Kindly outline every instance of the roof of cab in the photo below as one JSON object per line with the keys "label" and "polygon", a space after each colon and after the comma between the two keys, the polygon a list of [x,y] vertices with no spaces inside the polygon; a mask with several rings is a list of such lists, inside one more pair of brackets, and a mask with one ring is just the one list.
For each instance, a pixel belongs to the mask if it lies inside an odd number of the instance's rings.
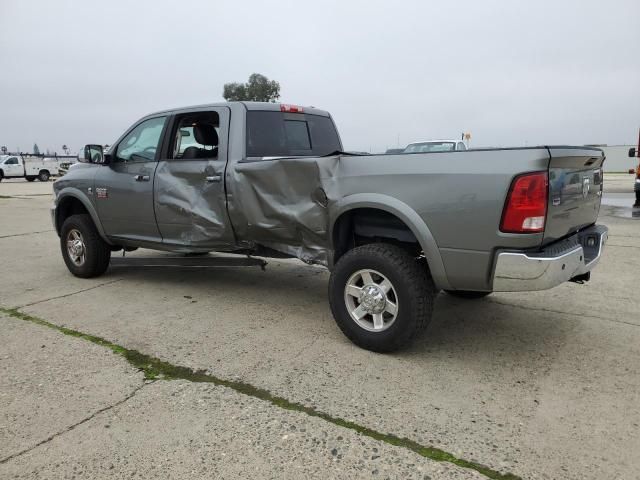
{"label": "roof of cab", "polygon": [[[146,115],[144,118],[164,114],[177,114],[197,110],[205,110],[206,108],[217,107],[236,107],[239,105],[244,106],[245,110],[260,111],[281,111],[281,105],[289,105],[284,103],[262,102],[243,101],[239,102],[220,102],[207,104],[195,105],[170,109],[159,111]],[[329,112],[310,106],[301,106],[302,109],[302,113],[309,113],[315,115],[330,116]]]}

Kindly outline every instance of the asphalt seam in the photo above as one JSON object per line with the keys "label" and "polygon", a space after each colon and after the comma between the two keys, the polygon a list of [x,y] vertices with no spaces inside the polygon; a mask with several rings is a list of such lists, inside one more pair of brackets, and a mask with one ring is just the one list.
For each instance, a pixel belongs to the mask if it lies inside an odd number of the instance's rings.
{"label": "asphalt seam", "polygon": [[22,233],[16,234],[6,235],[0,236],[0,239],[16,237],[21,236],[33,235],[34,234],[49,233],[54,231],[56,230],[51,229],[49,230],[39,231]]}
{"label": "asphalt seam", "polygon": [[57,325],[40,318],[21,312],[16,308],[10,309],[0,307],[0,312],[15,318],[55,330],[63,334],[82,339],[107,348],[120,355],[132,365],[145,373],[146,380],[184,380],[195,383],[207,383],[232,389],[238,393],[265,401],[283,410],[299,412],[309,416],[322,419],[331,424],[354,431],[362,435],[390,445],[406,449],[426,458],[440,462],[446,462],[478,473],[489,479],[498,480],[521,480],[521,477],[511,473],[504,473],[474,461],[467,460],[435,447],[424,445],[408,438],[380,432],[354,422],[340,418],[291,400],[273,394],[269,391],[244,382],[220,378],[203,370],[195,371],[191,368],[172,364],[154,357],[121,346],[106,339]]}
{"label": "asphalt seam", "polygon": [[4,464],[12,460],[30,452],[37,448],[50,442],[56,438],[72,431],[83,424],[88,422],[100,414],[110,410],[123,404],[129,400],[134,396],[146,385],[154,382],[152,381],[145,381],[130,393],[122,399],[115,403],[107,406],[96,411],[89,416],[48,437],[34,445],[19,452],[10,455],[0,460],[0,464]]}
{"label": "asphalt seam", "polygon": [[629,322],[599,316],[595,315],[571,312],[567,312],[559,310],[555,310],[542,308],[529,306],[524,306],[505,302],[501,302],[494,299],[487,299],[488,302],[504,306],[513,307],[521,309],[551,313],[561,314],[565,315],[574,316],[582,318],[590,318],[616,323],[627,325],[635,327],[640,327],[640,325]]}
{"label": "asphalt seam", "polygon": [[14,308],[21,309],[27,307],[36,305],[50,301],[68,297],[95,289],[122,281],[125,279],[119,278],[106,282],[73,292],[52,297],[25,304]]}

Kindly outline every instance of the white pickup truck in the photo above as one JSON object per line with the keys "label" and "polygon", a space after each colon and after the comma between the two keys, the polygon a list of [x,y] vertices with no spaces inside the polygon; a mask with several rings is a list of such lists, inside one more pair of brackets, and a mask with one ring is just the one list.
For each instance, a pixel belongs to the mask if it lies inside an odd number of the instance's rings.
{"label": "white pickup truck", "polygon": [[32,158],[15,155],[7,155],[0,157],[0,181],[4,178],[26,178],[27,181],[33,181],[37,178],[40,181],[47,182],[52,175],[58,175],[58,163],[54,161],[49,161],[38,157]]}

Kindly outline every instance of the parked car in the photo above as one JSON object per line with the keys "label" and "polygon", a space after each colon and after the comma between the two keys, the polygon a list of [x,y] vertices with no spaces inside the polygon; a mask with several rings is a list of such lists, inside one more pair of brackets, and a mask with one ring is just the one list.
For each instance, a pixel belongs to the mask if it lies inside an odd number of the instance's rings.
{"label": "parked car", "polygon": [[[582,147],[540,147],[403,155],[391,163],[386,155],[346,155],[331,115],[320,109],[270,103],[230,102],[163,111],[144,117],[129,128],[105,154],[100,145],[86,145],[83,161],[54,183],[55,203],[51,212],[64,260],[71,273],[79,277],[95,277],[107,270],[112,251],[141,247],[184,253],[223,251],[267,257],[291,257],[330,268],[329,303],[338,327],[357,345],[375,351],[391,351],[406,345],[428,326],[439,289],[462,298],[479,298],[495,291],[523,291],[549,289],[566,281],[586,281],[599,260],[607,235],[607,227],[595,224],[601,200],[603,151]],[[564,180],[576,172],[582,180],[580,191],[563,194]]]}
{"label": "parked car", "polygon": [[44,159],[37,157],[33,158],[25,157],[18,155],[7,155],[0,162],[0,181],[4,178],[26,178],[27,181],[34,181],[36,178],[41,181],[48,181],[51,176],[58,174],[58,166],[53,162],[49,162]]}
{"label": "parked car", "polygon": [[403,153],[424,153],[433,152],[456,151],[465,151],[467,149],[463,141],[455,140],[431,140],[427,141],[423,141],[410,143],[404,150]]}

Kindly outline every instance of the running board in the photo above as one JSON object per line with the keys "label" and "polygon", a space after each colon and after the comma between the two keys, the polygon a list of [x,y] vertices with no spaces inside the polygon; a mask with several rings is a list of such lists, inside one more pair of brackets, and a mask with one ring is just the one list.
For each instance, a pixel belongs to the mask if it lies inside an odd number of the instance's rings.
{"label": "running board", "polygon": [[110,265],[116,267],[178,267],[203,268],[253,267],[258,266],[265,270],[267,263],[265,260],[252,257],[237,257],[210,257],[206,256],[200,257],[185,256],[173,257],[169,256],[151,257],[119,257],[113,256],[110,261]]}

